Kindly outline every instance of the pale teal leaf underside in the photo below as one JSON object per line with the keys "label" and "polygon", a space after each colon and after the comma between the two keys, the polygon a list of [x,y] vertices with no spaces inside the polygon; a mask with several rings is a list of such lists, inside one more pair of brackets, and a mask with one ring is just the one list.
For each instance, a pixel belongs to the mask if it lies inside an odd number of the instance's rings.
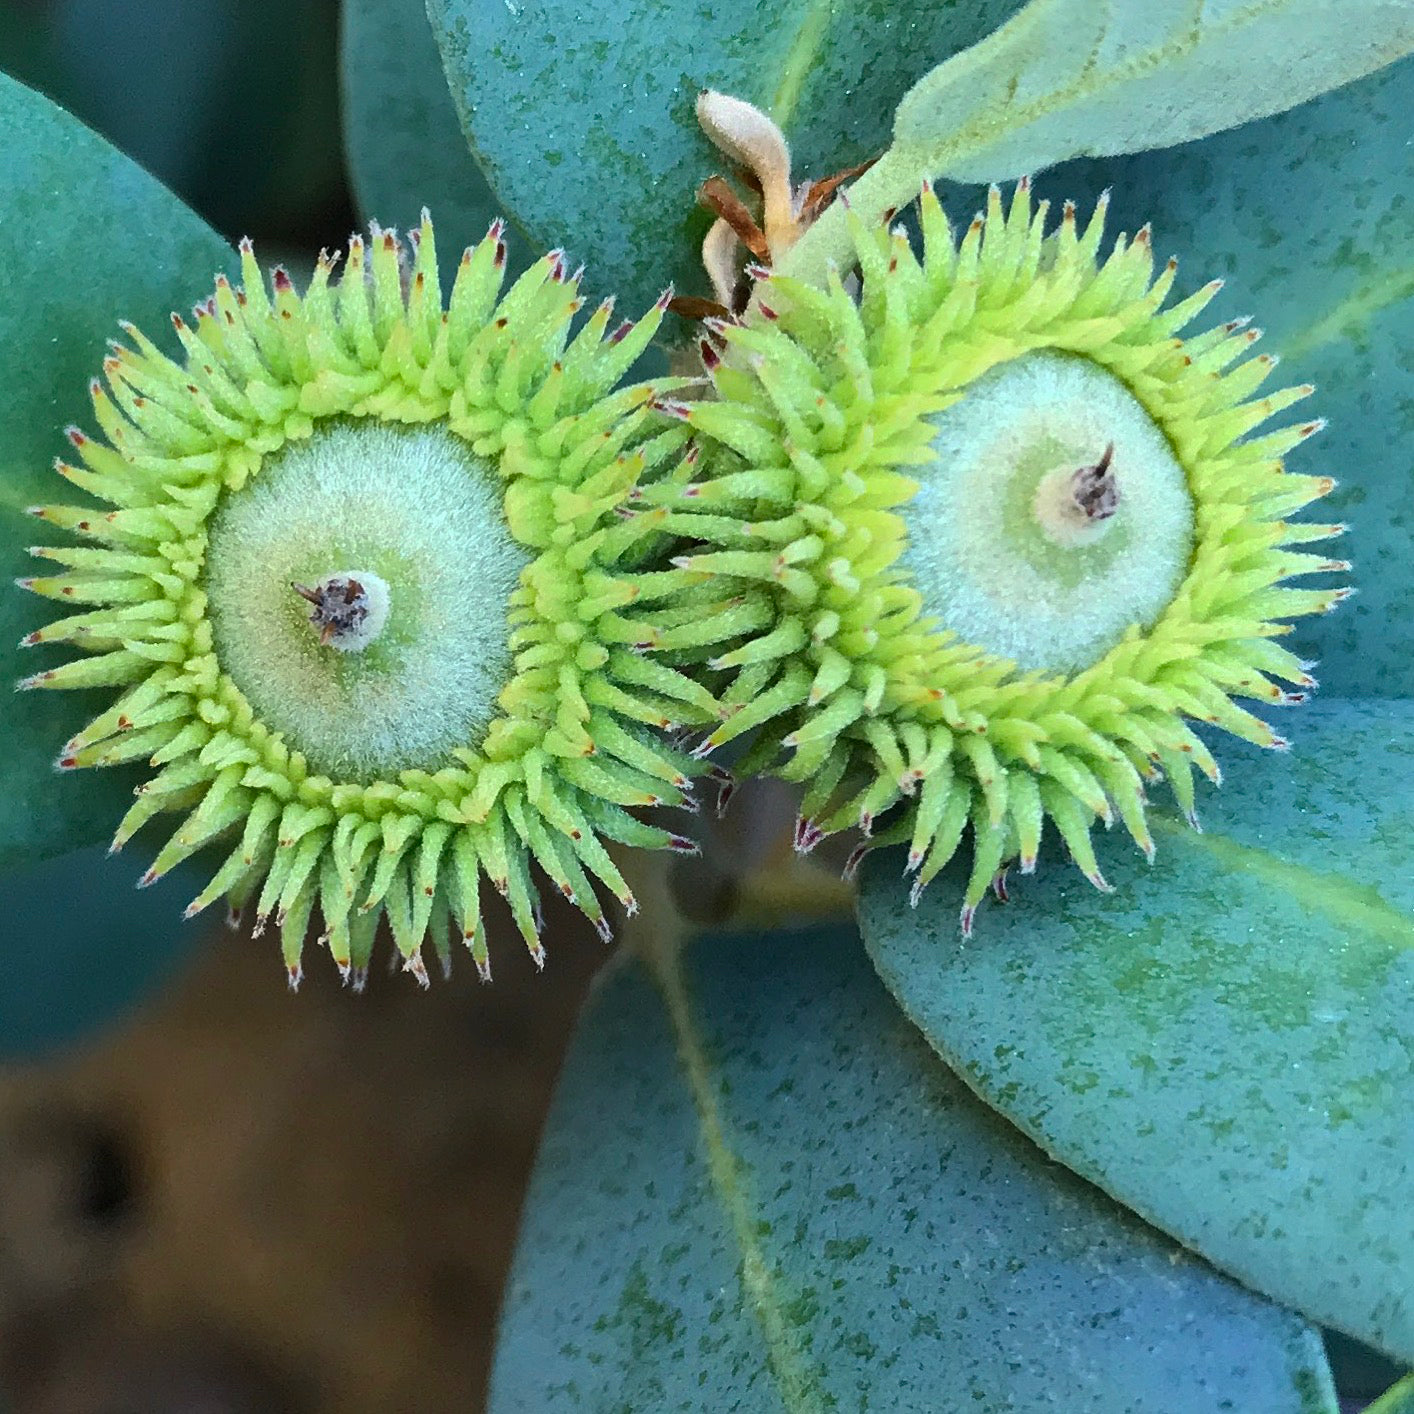
{"label": "pale teal leaf underside", "polygon": [[115,829],[135,779],[131,772],[55,774],[51,764],[66,738],[111,698],[111,693],[17,694],[9,689],[18,678],[60,661],[49,649],[19,650],[18,639],[52,615],[54,606],[12,588],[11,578],[36,572],[25,546],[51,538],[23,509],[44,499],[83,504],[83,497],[50,470],[55,457],[71,451],[61,432],[74,421],[94,430],[86,391],[122,318],[133,320],[163,344],[174,344],[167,316],[209,295],[216,270],[229,265],[231,252],[222,239],[145,172],[43,97],[0,74],[0,341],[7,375],[0,389],[0,740],[3,744],[4,791],[0,791],[0,870],[103,839]]}
{"label": "pale teal leaf underside", "polygon": [[908,154],[920,173],[981,182],[1041,169],[1076,156],[1102,156],[1174,145],[1280,112],[1383,67],[1414,49],[1414,8],[1404,0],[1187,0],[1159,5],[1136,0],[1036,0],[982,44],[936,68],[905,95],[895,118],[894,151]]}
{"label": "pale teal leaf underside", "polygon": [[543,1140],[506,1303],[489,1407],[493,1414],[854,1410],[884,1414],[962,1414],[983,1409],[1105,1414],[1333,1411],[1334,1399],[1315,1334],[1294,1317],[1222,1278],[1053,1163],[973,1097],[935,1058],[872,975],[853,929],[703,940],[659,988],[643,963],[626,959],[601,981],[580,1023]]}
{"label": "pale teal leaf underside", "polygon": [[[1074,157],[1115,155],[1180,144],[1280,112],[1376,71],[1414,50],[1414,9],[1404,0],[1189,0],[1165,4],[1134,0],[1033,0],[1026,8],[985,40],[937,65],[904,96],[897,111],[892,144],[875,167],[850,189],[851,203],[867,220],[908,203],[924,180],[991,181],[1033,174]],[[844,260],[849,250],[841,209],[829,211],[784,262],[790,273],[819,279],[828,260]]]}
{"label": "pale teal leaf underside", "polygon": [[1226,746],[1227,784],[1199,806],[1207,832],[1197,835],[1165,816],[1152,868],[1116,837],[1102,842],[1101,863],[1116,892],[1102,897],[1054,854],[1012,890],[1012,903],[985,908],[968,942],[957,933],[958,876],[942,876],[916,911],[909,909],[898,857],[886,854],[867,874],[860,905],[865,939],[882,978],[938,1051],[972,1087],[1054,1156],[1220,1266],[1268,1295],[1406,1362],[1414,1362],[1414,875],[1414,706],[1384,703],[1315,705],[1286,720],[1297,744],[1289,756]]}
{"label": "pale teal leaf underside", "polygon": [[711,219],[696,204],[696,191],[707,175],[730,170],[726,159],[701,135],[693,110],[699,92],[708,87],[731,93],[770,111],[791,139],[798,175],[821,176],[875,155],[887,145],[893,110],[905,91],[935,63],[982,38],[1017,9],[1020,0],[971,0],[966,4],[918,5],[906,0],[869,0],[846,6],[818,0],[782,0],[765,11],[755,0],[726,0],[707,6],[657,0],[626,6],[616,0],[552,0],[508,4],[501,0],[430,0],[429,6],[464,129],[494,189],[537,243],[568,248],[574,263],[586,262],[591,297],[616,294],[620,313],[633,318],[671,282],[680,293],[709,294],[697,252]]}

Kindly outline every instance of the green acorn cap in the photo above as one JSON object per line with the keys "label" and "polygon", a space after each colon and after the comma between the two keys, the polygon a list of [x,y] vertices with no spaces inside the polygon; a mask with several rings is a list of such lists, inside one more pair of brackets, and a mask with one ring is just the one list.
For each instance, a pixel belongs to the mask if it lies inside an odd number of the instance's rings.
{"label": "green acorn cap", "polygon": [[1333,488],[1329,478],[1287,474],[1281,457],[1323,425],[1316,421],[1253,436],[1258,425],[1313,390],[1304,386],[1256,397],[1276,359],[1245,356],[1259,334],[1238,320],[1183,340],[1177,336],[1219,289],[1219,281],[1166,308],[1175,262],[1155,276],[1148,228],[1098,260],[1106,200],[1081,233],[1070,202],[1052,235],[1023,180],[1007,213],[998,190],[958,243],[931,188],[921,195],[922,261],[901,230],[867,229],[851,216],[861,272],[857,297],[835,273],[824,290],[759,269],[752,314],[743,324],[718,323],[706,352],[718,398],[680,411],[706,443],[695,482],[649,493],[701,547],[673,563],[773,603],[762,629],[719,643],[709,666],[734,675],[724,699],[732,715],[701,744],[704,753],[759,727],[742,769],[770,766],[806,787],[796,845],[894,813],[865,847],[907,841],[914,902],[972,829],[973,863],[961,917],[965,932],[990,882],[1002,889],[1009,862],[1031,872],[1048,819],[1090,881],[1106,889],[1089,836],[1093,822],[1118,816],[1141,849],[1152,855],[1144,789],[1162,773],[1195,826],[1193,766],[1217,782],[1218,764],[1185,719],[1213,724],[1268,748],[1287,743],[1234,699],[1290,704],[1314,684],[1308,665],[1275,642],[1295,616],[1328,611],[1351,591],[1277,587],[1288,578],[1350,567],[1288,547],[1338,534],[1344,527],[1293,522],[1284,517]]}
{"label": "green acorn cap", "polygon": [[[172,317],[186,360],[174,363],[128,324],[91,393],[103,440],[69,429],[79,464],[57,471],[109,508],[45,505],[32,513],[89,543],[33,550],[62,568],[22,586],[81,611],[37,629],[26,643],[67,643],[84,655],[25,680],[23,688],[114,687],[115,702],[62,748],[61,769],[148,759],[156,770],[117,829],[115,850],[159,811],[186,815],[141,882],[147,884],[213,841],[225,856],[188,915],[224,897],[279,925],[292,985],[312,914],[344,978],[362,986],[379,919],[385,915],[407,969],[426,982],[421,946],[429,936],[446,966],[452,933],[466,940],[483,978],[490,970],[478,896],[483,875],[503,894],[537,963],[543,961],[532,862],[608,936],[595,878],[632,911],[635,902],[603,841],[691,850],[689,841],[632,817],[634,806],[690,806],[691,759],[655,735],[664,728],[718,720],[711,697],[653,652],[675,648],[672,617],[655,619],[655,607],[692,577],[647,562],[667,513],[632,504],[645,483],[689,476],[686,433],[652,408],[665,384],[612,390],[658,329],[667,296],[641,321],[611,329],[607,302],[570,336],[580,298],[560,252],[552,252],[501,295],[506,255],[500,222],[463,259],[445,308],[427,214],[406,255],[392,232],[352,239],[342,278],[323,255],[303,297],[278,268],[267,290],[248,242],[241,244],[242,288],[221,277],[191,323]],[[689,591],[677,623],[703,617]]]}

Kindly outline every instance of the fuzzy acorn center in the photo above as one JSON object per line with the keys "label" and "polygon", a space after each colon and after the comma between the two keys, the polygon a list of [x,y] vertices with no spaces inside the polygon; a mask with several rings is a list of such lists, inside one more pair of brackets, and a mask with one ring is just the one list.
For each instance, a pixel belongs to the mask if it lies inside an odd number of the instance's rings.
{"label": "fuzzy acorn center", "polygon": [[1194,540],[1194,512],[1185,474],[1162,430],[1119,379],[1087,358],[1046,352],[1029,354],[998,366],[969,387],[959,400],[934,417],[933,461],[909,471],[920,483],[917,495],[901,510],[908,536],[900,562],[923,597],[923,613],[963,639],[1024,669],[1074,673],[1097,661],[1133,625],[1150,626],[1171,600],[1189,566]]}
{"label": "fuzzy acorn center", "polygon": [[217,658],[262,722],[305,756],[311,769],[339,780],[365,782],[411,768],[438,770],[453,747],[475,745],[495,714],[497,697],[511,675],[508,602],[529,557],[508,533],[496,473],[446,430],[358,420],[331,424],[269,456],[244,487],[223,497],[210,523],[205,584]]}

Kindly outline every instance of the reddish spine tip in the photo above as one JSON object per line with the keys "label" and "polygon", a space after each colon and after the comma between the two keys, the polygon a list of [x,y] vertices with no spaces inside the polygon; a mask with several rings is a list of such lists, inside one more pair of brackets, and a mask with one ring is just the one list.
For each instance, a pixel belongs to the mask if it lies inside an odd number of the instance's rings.
{"label": "reddish spine tip", "polygon": [[293,290],[293,283],[287,271],[282,267],[277,266],[272,273],[273,285],[277,292],[288,292]]}

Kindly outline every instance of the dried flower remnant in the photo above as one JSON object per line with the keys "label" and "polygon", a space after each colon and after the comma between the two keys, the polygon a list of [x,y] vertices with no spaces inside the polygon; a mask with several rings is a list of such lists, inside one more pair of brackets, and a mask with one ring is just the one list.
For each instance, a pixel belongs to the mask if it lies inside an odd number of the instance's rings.
{"label": "dried flower remnant", "polygon": [[[704,239],[702,260],[717,299],[713,313],[737,314],[745,307],[738,248],[744,248],[754,261],[768,266],[782,257],[827,207],[843,183],[863,173],[873,162],[864,163],[820,180],[792,183],[790,153],[783,133],[767,114],[741,99],[708,89],[699,95],[696,108],[699,123],[709,140],[737,163],[761,198],[761,223],[721,176],[710,177],[699,190],[699,201],[718,217]],[[678,300],[678,311],[690,317],[701,317],[700,301]]]}

